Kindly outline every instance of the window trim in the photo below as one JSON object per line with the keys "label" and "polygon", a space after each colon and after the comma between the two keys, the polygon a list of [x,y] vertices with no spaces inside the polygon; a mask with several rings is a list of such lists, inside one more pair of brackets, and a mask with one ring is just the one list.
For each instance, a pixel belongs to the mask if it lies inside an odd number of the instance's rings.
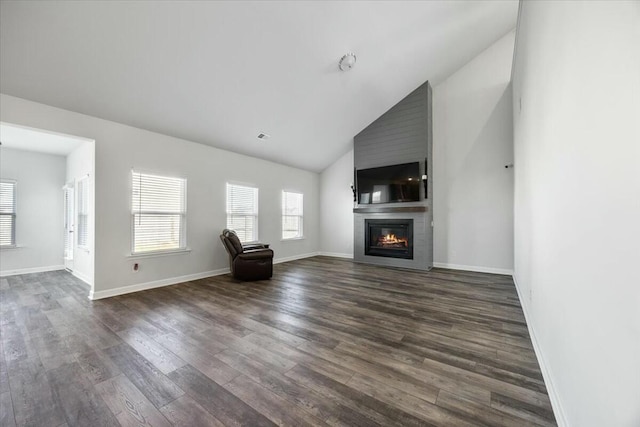
{"label": "window trim", "polygon": [[0,216],[12,216],[12,225],[11,236],[12,240],[11,244],[7,245],[0,245],[0,249],[12,249],[20,247],[17,243],[17,213],[18,209],[17,192],[17,180],[11,179],[0,179],[0,182],[12,184],[13,188],[13,213],[0,213]]}
{"label": "window trim", "polygon": [[[281,237],[280,241],[290,241],[301,240],[305,239],[304,226],[304,193],[300,191],[288,190],[283,189],[281,193]],[[290,193],[297,194],[302,196],[302,213],[299,215],[285,215],[284,209],[285,193]],[[300,234],[294,237],[286,238],[284,236],[284,220],[285,216],[290,217],[298,217],[300,225],[299,233]]]}
{"label": "window trim", "polygon": [[[139,258],[181,254],[191,252],[191,250],[187,245],[187,206],[188,180],[186,176],[164,174],[139,168],[131,168],[129,183],[130,187],[129,193],[130,219],[131,234],[130,249],[129,258]],[[183,203],[183,209],[180,214],[181,219],[181,223],[178,248],[164,249],[135,252],[135,215],[133,207],[133,185],[134,173],[145,175],[149,175],[172,179],[179,179],[183,181],[184,190],[182,195]],[[137,213],[168,215],[176,215],[164,212],[148,211],[142,211]]]}
{"label": "window trim", "polygon": [[136,253],[131,253],[126,255],[127,258],[132,259],[152,258],[159,257],[176,255],[185,254],[192,252],[192,250],[190,247],[186,247],[182,249],[173,249],[158,251],[151,251]]}
{"label": "window trim", "polygon": [[225,203],[226,225],[225,229],[229,227],[229,215],[230,215],[228,203],[229,191],[229,186],[244,187],[254,189],[256,190],[255,199],[255,209],[253,215],[236,215],[239,216],[251,216],[255,218],[254,227],[254,231],[253,240],[243,241],[240,242],[244,244],[259,243],[259,198],[260,190],[258,186],[254,184],[250,183],[241,182],[233,181],[226,181],[225,188]]}

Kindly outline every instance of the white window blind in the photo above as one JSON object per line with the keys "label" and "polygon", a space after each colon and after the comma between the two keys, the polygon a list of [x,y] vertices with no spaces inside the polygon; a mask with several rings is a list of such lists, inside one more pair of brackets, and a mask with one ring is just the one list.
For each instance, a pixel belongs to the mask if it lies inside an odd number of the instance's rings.
{"label": "white window blind", "polygon": [[227,228],[235,231],[241,242],[253,242],[258,240],[258,188],[227,183]]}
{"label": "white window blind", "polygon": [[303,194],[299,193],[283,191],[282,194],[282,239],[293,239],[303,237]]}
{"label": "white window blind", "polygon": [[15,236],[16,210],[16,183],[12,181],[0,181],[0,246],[15,246],[16,242]]}
{"label": "white window blind", "polygon": [[88,238],[89,234],[88,225],[89,227],[88,220],[89,214],[88,209],[89,183],[88,176],[78,181],[77,188],[77,245],[84,248],[88,247]]}
{"label": "white window blind", "polygon": [[138,253],[184,249],[186,248],[185,228],[186,218],[186,179],[146,174],[132,171],[132,204],[133,238],[132,253]]}

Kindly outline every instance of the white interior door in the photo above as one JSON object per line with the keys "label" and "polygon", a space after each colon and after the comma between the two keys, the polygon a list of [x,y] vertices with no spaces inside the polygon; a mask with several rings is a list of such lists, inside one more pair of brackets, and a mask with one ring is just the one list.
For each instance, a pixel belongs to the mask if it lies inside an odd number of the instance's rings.
{"label": "white interior door", "polygon": [[75,218],[75,192],[73,183],[69,183],[63,187],[64,207],[64,264],[66,269],[73,272],[74,244]]}

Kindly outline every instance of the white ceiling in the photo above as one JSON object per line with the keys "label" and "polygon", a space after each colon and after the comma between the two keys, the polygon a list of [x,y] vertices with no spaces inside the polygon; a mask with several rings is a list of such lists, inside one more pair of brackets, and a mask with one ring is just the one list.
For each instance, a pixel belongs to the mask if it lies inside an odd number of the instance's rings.
{"label": "white ceiling", "polygon": [[0,140],[3,148],[10,148],[59,155],[65,156],[69,154],[83,142],[83,139],[68,136],[49,132],[45,132],[20,126],[11,125],[4,123],[0,123]]}
{"label": "white ceiling", "polygon": [[[103,2],[38,2],[2,0],[0,8],[0,89],[3,93],[310,170],[321,171],[352,147],[352,137],[427,79],[436,85],[516,26],[517,1],[269,2],[179,2],[175,1]],[[338,59],[349,51],[358,55],[354,69],[348,72],[338,71]],[[255,138],[262,131],[272,136],[266,143]]]}

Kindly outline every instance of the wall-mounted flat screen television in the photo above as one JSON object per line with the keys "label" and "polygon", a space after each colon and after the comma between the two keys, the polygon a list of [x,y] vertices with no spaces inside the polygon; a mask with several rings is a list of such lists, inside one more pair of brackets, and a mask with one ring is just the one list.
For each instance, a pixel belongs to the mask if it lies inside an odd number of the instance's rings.
{"label": "wall-mounted flat screen television", "polygon": [[420,177],[419,162],[408,163],[375,168],[358,170],[356,172],[358,199],[359,204],[367,204],[390,203],[420,201]]}

